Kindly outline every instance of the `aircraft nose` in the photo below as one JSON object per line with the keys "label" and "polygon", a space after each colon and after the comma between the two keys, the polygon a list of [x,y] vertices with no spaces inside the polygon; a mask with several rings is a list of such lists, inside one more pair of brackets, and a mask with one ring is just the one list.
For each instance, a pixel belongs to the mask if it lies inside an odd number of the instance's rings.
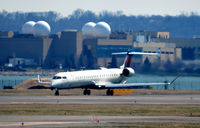
{"label": "aircraft nose", "polygon": [[62,86],[62,81],[54,80],[52,80],[51,83],[51,87],[56,88],[58,88]]}
{"label": "aircraft nose", "polygon": [[52,80],[51,83],[51,87],[55,87],[57,85],[55,80]]}

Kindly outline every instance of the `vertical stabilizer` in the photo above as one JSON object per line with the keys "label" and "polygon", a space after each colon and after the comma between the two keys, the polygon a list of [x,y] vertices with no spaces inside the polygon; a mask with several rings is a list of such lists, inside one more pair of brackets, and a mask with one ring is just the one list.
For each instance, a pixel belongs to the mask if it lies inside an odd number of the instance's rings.
{"label": "vertical stabilizer", "polygon": [[131,61],[131,59],[133,55],[128,53],[127,54],[127,55],[122,66],[123,68],[130,67]]}

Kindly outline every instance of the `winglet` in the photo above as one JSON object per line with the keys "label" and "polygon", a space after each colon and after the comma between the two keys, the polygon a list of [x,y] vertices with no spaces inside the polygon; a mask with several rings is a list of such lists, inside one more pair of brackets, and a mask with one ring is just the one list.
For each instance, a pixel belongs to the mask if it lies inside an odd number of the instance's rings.
{"label": "winglet", "polygon": [[170,83],[170,85],[174,83],[181,75],[180,73],[179,75],[174,78]]}
{"label": "winglet", "polygon": [[38,82],[41,83],[42,83],[42,81],[40,75],[38,75]]}
{"label": "winglet", "polygon": [[41,84],[51,85],[51,82],[42,82],[40,75],[38,75],[38,82]]}

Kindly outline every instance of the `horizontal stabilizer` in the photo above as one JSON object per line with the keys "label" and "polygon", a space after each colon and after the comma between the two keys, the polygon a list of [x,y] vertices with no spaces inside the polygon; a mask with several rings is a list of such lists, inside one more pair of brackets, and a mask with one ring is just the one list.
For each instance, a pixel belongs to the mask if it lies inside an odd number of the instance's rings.
{"label": "horizontal stabilizer", "polygon": [[120,67],[124,69],[126,69],[124,68],[130,67],[131,61],[131,57],[134,55],[155,55],[160,56],[160,52],[153,53],[151,52],[136,52],[132,51],[134,52],[129,51],[128,52],[124,52],[112,53],[112,55],[126,55],[126,57],[122,66]]}
{"label": "horizontal stabilizer", "polygon": [[117,53],[112,53],[112,55],[160,55],[160,53],[156,53],[144,52],[119,52]]}

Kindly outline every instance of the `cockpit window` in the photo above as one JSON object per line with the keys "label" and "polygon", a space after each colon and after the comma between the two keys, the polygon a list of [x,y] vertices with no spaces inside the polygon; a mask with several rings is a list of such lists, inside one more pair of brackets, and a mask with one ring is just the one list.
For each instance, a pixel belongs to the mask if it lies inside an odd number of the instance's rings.
{"label": "cockpit window", "polygon": [[51,79],[56,79],[58,77],[56,76],[55,76]]}
{"label": "cockpit window", "polygon": [[64,77],[59,76],[55,76],[51,79],[67,79],[65,75]]}
{"label": "cockpit window", "polygon": [[61,77],[59,76],[57,76],[57,79],[61,79]]}

